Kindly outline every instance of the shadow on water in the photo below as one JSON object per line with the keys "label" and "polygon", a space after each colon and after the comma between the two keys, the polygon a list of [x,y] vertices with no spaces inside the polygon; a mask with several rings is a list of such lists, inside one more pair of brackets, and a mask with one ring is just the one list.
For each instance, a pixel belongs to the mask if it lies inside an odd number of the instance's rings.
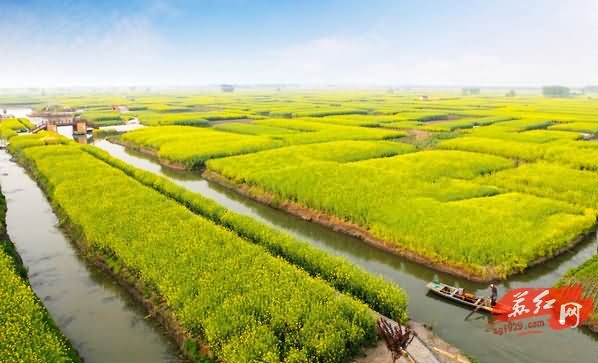
{"label": "shadow on water", "polygon": [[[479,294],[489,295],[486,284],[476,283],[430,269],[372,247],[355,238],[337,232],[251,200],[219,185],[202,179],[197,173],[175,171],[164,168],[154,159],[145,155],[102,140],[94,144],[120,159],[138,167],[167,177],[178,184],[212,199],[236,212],[251,216],[264,223],[285,231],[322,249],[334,254],[344,256],[361,267],[396,282],[408,292],[410,301],[410,314],[413,319],[429,325],[442,338],[484,362],[494,363],[513,362],[543,362],[547,363],[568,362],[582,362],[593,363],[598,361],[597,335],[581,329],[555,332],[546,327],[542,334],[523,336],[512,334],[495,335],[492,328],[502,323],[489,320],[487,315],[476,313],[468,319],[463,320],[471,311],[459,305],[454,305],[435,296],[428,296],[425,284],[434,279],[450,284],[460,286]],[[511,277],[508,281],[498,284],[499,292],[518,287],[550,287],[569,269],[582,263],[596,253],[598,244],[596,235],[592,234],[573,249],[541,265],[531,268],[524,273]]]}
{"label": "shadow on water", "polygon": [[58,227],[58,221],[42,192],[21,167],[12,162],[7,152],[1,151],[0,156],[0,182],[7,199],[7,231],[28,269],[30,282],[35,292],[42,300],[59,327],[71,341],[86,362],[182,362],[177,348],[154,321],[144,319],[145,312],[141,305],[132,300],[125,290],[96,268],[88,265]]}

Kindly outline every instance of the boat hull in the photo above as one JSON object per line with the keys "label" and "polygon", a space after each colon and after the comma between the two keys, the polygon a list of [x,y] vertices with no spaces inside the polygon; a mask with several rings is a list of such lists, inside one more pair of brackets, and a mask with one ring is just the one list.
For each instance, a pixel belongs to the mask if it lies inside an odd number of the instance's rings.
{"label": "boat hull", "polygon": [[458,293],[458,288],[441,283],[431,282],[427,284],[428,289],[434,293],[451,301],[493,314],[504,314],[507,310],[502,306],[491,306],[490,300],[489,298],[466,293],[462,295]]}

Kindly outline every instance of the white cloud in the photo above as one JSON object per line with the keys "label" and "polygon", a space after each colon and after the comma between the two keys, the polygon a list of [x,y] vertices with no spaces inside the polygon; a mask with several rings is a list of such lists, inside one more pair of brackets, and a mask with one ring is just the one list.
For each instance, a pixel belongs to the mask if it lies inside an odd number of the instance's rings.
{"label": "white cloud", "polygon": [[548,83],[579,85],[598,83],[598,5],[598,0],[587,1],[589,7],[561,4],[553,23],[530,25],[530,29],[505,29],[504,33],[492,33],[497,30],[476,29],[477,42],[466,43],[468,34],[451,34],[452,47],[430,35],[420,42],[418,29],[409,29],[398,37],[392,27],[393,21],[378,25],[360,35],[325,33],[315,38],[268,48],[259,44],[250,52],[233,57],[226,52],[236,44],[228,44],[220,49],[205,49],[199,44],[182,44],[167,38],[164,32],[159,32],[152,20],[156,15],[177,16],[181,11],[165,0],[154,0],[145,13],[105,14],[101,26],[85,17],[66,14],[49,20],[40,15],[21,10],[14,12],[0,23],[0,47],[4,55],[0,58],[0,87],[71,85],[129,85],[133,84],[186,85],[227,82],[234,83],[267,83],[280,82],[320,84],[345,83],[433,85],[515,85],[536,86]]}
{"label": "white cloud", "polygon": [[20,12],[0,25],[0,33],[3,34],[1,46],[4,54],[0,59],[0,87],[18,87],[86,84],[126,84],[130,82],[138,82],[160,69],[162,56],[165,52],[166,43],[158,34],[153,31],[149,19],[143,16],[129,15],[118,15],[113,17],[103,27],[91,27],[86,19],[68,17],[58,17],[49,24],[40,16]]}
{"label": "white cloud", "polygon": [[371,70],[391,61],[399,61],[399,47],[394,47],[388,42],[378,37],[367,36],[353,37],[325,36],[302,43],[270,50],[264,52],[265,63],[274,76],[292,82],[334,82],[353,81],[362,79],[364,74]]}

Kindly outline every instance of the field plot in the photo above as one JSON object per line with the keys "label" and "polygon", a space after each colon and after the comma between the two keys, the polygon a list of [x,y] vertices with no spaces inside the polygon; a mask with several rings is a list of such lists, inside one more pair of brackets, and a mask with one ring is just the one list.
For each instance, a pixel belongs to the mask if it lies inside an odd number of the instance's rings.
{"label": "field plot", "polygon": [[[228,228],[247,240],[264,247],[272,254],[281,257],[291,263],[302,268],[311,275],[322,279],[339,291],[350,295],[362,301],[378,312],[397,321],[406,321],[407,300],[403,291],[395,285],[379,277],[370,274],[341,257],[333,256],[287,234],[263,224],[249,217],[232,212],[200,194],[191,192],[162,177],[143,171],[112,157],[103,151],[93,147],[84,147],[85,151],[121,170],[138,181],[177,201],[192,211],[219,225]],[[374,145],[362,145],[362,148],[367,148],[374,153],[398,153],[398,148],[389,146],[379,149]]]}
{"label": "field plot", "polygon": [[180,126],[166,126],[158,128],[148,128],[126,134],[121,138],[126,142],[156,150],[162,159],[181,164],[188,169],[198,168],[207,160],[211,158],[252,152],[275,147],[282,145],[282,143],[269,137],[245,135],[234,133],[215,131],[211,129]]}
{"label": "field plot", "polygon": [[595,209],[598,205],[598,174],[590,171],[579,170],[553,163],[540,162],[536,163],[524,164],[516,168],[508,169],[486,176],[481,177],[476,181],[483,184],[495,185],[507,190],[560,200],[573,204]]}
{"label": "field plot", "polygon": [[[595,140],[598,120],[595,102],[583,98],[547,99],[535,97],[460,97],[440,93],[424,98],[415,93],[347,92],[307,92],[294,92],[140,96],[126,99],[70,100],[84,107],[100,110],[107,108],[107,102],[122,103],[145,124],[158,126],[123,134],[119,140],[125,145],[158,156],[164,165],[189,169],[207,168],[212,178],[224,177],[223,184],[232,181],[264,201],[283,207],[289,203],[316,216],[322,213],[362,236],[433,266],[475,279],[503,278],[562,251],[590,229],[595,222],[597,205],[595,173],[598,169],[598,144]],[[231,120],[216,125],[213,120]]]}
{"label": "field plot", "polygon": [[181,164],[188,169],[200,168],[206,160],[233,155],[244,154],[291,144],[313,143],[337,140],[368,140],[383,139],[404,136],[405,132],[399,131],[324,124],[302,121],[272,120],[264,120],[251,124],[240,124],[236,123],[219,125],[213,129],[172,126],[156,128],[148,128],[128,133],[122,136],[122,140],[137,146],[155,150],[162,159]]}
{"label": "field plot", "polygon": [[90,123],[90,125],[98,127],[103,126],[109,126],[122,124],[123,120],[120,113],[115,111],[109,110],[111,111],[86,111],[81,114],[81,118],[84,119]]}
{"label": "field plot", "polygon": [[570,286],[579,284],[583,287],[584,295],[585,296],[593,299],[594,303],[594,311],[587,324],[593,331],[598,332],[598,304],[595,303],[598,301],[598,255],[595,255],[593,258],[580,266],[569,271],[565,275],[558,283],[557,286]]}
{"label": "field plot", "polygon": [[[572,141],[557,141],[541,143],[527,142],[477,137],[462,137],[441,142],[440,147],[445,149],[469,151],[497,155],[532,162],[540,160],[552,161],[580,169],[593,170],[598,170],[598,148],[588,142]],[[533,136],[546,141],[546,135],[538,134]]]}
{"label": "field plot", "polygon": [[[238,183],[254,185],[284,200],[291,200],[312,209],[328,213],[367,229],[373,236],[388,242],[398,249],[404,249],[423,257],[438,267],[449,267],[480,278],[501,277],[523,269],[535,260],[554,253],[578,235],[592,226],[595,216],[586,209],[550,199],[515,193],[500,194],[501,190],[490,183],[476,182],[481,175],[512,168],[514,164],[508,159],[480,154],[455,151],[428,151],[355,162],[331,155],[338,150],[355,150],[355,146],[332,143],[284,148],[247,155],[208,161],[207,167]],[[362,160],[382,155],[364,154]],[[298,160],[291,155],[301,155],[302,160]]]}
{"label": "field plot", "polygon": [[27,271],[20,259],[12,242],[8,240],[4,223],[6,208],[4,197],[0,193],[0,356],[4,362],[56,362],[60,363],[73,362],[80,362],[80,360],[68,341],[57,328],[49,314],[30,286],[27,279]]}
{"label": "field plot", "polygon": [[256,124],[298,131],[302,132],[279,137],[287,144],[303,144],[343,140],[376,140],[389,139],[401,137],[407,134],[402,131],[373,128],[337,125],[315,122],[311,119],[300,118],[291,120],[279,119],[271,119],[256,121]]}
{"label": "field plot", "polygon": [[134,112],[134,115],[139,119],[142,124],[150,126],[169,125],[205,126],[209,124],[202,113],[186,112],[166,113],[146,112]]}
{"label": "field plot", "polygon": [[523,130],[519,132],[514,132],[507,130],[501,126],[495,124],[495,126],[480,128],[468,131],[465,135],[473,137],[477,137],[495,139],[499,139],[507,141],[539,143],[544,143],[562,140],[567,141],[571,141],[579,139],[581,135],[577,132],[559,131],[540,129]]}
{"label": "field plot", "polygon": [[292,134],[296,134],[303,131],[286,128],[273,126],[264,125],[260,125],[253,123],[224,123],[226,124],[217,125],[212,128],[217,130],[235,133],[253,135],[257,135],[268,136],[276,138],[281,138],[288,135]]}
{"label": "field plot", "polygon": [[352,115],[341,115],[312,118],[308,119],[311,120],[309,121],[326,123],[343,125],[348,126],[361,126],[374,127],[381,126],[387,123],[403,121],[403,118],[397,115],[380,115],[358,114],[354,114]]}
{"label": "field plot", "polygon": [[474,137],[467,137],[457,138],[445,141],[440,144],[441,148],[491,154],[500,156],[528,161],[535,161],[544,157],[545,152],[545,148],[538,144],[509,140],[472,136]]}
{"label": "field plot", "polygon": [[598,133],[598,122],[571,122],[569,123],[563,123],[554,125],[549,127],[549,129],[554,130],[576,131],[585,133],[594,134]]}
{"label": "field plot", "polygon": [[129,274],[140,281],[156,300],[164,303],[182,326],[187,337],[202,340],[218,359],[230,362],[265,361],[315,361],[340,362],[375,339],[375,316],[364,304],[336,291],[319,279],[315,279],[281,259],[274,257],[264,249],[196,214],[151,188],[145,186],[118,169],[97,158],[75,145],[48,145],[20,150],[21,159],[31,168],[71,226],[92,251],[103,257],[116,273]]}
{"label": "field plot", "polygon": [[450,121],[442,121],[436,122],[432,124],[421,127],[422,130],[431,131],[451,131],[459,129],[464,129],[471,128],[475,126],[484,126],[505,121],[511,120],[513,118],[506,116],[488,116],[490,117],[474,118],[466,118],[458,120]]}
{"label": "field plot", "polygon": [[[594,131],[596,113],[591,103],[580,100],[547,100],[535,98],[464,97],[460,98],[435,96],[425,101],[408,94],[376,94],[361,92],[323,92],[317,93],[248,94],[163,97],[139,97],[134,102],[148,123],[156,125],[181,122],[212,113],[249,118],[247,122],[229,122],[206,128],[171,126],[133,131],[120,137],[125,145],[157,154],[166,165],[196,169],[206,165],[210,172],[251,188],[251,194],[267,195],[274,204],[294,203],[315,213],[321,212],[359,229],[378,242],[445,270],[477,279],[503,278],[563,249],[592,227],[596,214],[593,171],[598,170],[598,147],[582,138]],[[553,173],[554,178],[539,179],[543,173]],[[196,125],[204,125],[208,118],[204,116]],[[582,186],[573,192],[571,183]],[[151,105],[168,105],[163,109]]]}
{"label": "field plot", "polygon": [[25,132],[35,127],[28,119],[24,118],[12,118],[10,119],[5,119],[0,122],[0,139],[8,139],[12,137],[17,135],[18,132]]}

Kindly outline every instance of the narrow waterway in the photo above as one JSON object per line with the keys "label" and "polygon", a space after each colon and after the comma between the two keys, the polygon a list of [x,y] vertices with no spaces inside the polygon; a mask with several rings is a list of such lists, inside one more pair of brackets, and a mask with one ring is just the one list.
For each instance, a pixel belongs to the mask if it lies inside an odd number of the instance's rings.
{"label": "narrow waterway", "polygon": [[145,319],[145,313],[141,305],[132,300],[126,292],[112,280],[94,267],[87,265],[58,227],[58,221],[43,193],[22,168],[10,160],[10,155],[0,150],[0,183],[7,202],[7,231],[28,269],[30,283],[62,331],[71,341],[86,363],[119,363],[176,362],[183,361],[178,355],[178,349],[153,320]]}
{"label": "narrow waterway", "polygon": [[[460,286],[483,295],[488,295],[487,286],[471,282],[438,272],[374,248],[356,239],[301,219],[251,200],[209,181],[204,180],[196,173],[174,171],[164,168],[154,159],[100,139],[95,145],[107,151],[114,156],[138,167],[167,177],[190,190],[200,193],[237,212],[251,216],[267,224],[288,232],[329,252],[344,256],[366,269],[398,283],[409,294],[411,319],[431,325],[437,335],[485,363],[517,362],[522,363],[598,363],[598,336],[584,329],[571,330],[555,332],[546,327],[541,334],[522,336],[511,333],[500,336],[493,333],[493,327],[501,327],[500,323],[490,322],[488,315],[476,314],[465,320],[471,310],[447,302],[427,293],[425,284],[436,278],[445,283]],[[592,235],[575,249],[534,268],[499,285],[499,292],[503,293],[508,289],[520,287],[550,287],[570,268],[579,265],[596,253],[598,245],[597,235]]]}

